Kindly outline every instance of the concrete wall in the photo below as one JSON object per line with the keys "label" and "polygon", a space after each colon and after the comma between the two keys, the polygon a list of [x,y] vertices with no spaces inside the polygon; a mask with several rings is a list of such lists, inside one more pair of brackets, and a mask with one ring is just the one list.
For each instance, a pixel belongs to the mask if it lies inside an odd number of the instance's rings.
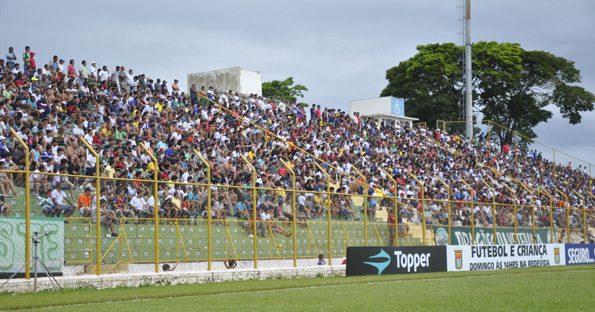
{"label": "concrete wall", "polygon": [[247,94],[255,93],[261,95],[262,91],[261,87],[262,81],[260,72],[256,72],[244,70],[240,67],[234,67],[223,69],[203,72],[187,74],[187,87],[188,93],[192,84],[195,84],[198,90],[202,85],[207,89],[211,86],[220,92],[226,92],[230,90]]}
{"label": "concrete wall", "polygon": [[405,109],[404,100],[401,98],[397,98],[389,96],[388,97],[384,97],[369,99],[358,100],[354,100],[350,101],[350,113],[359,112],[362,116],[379,115],[384,115],[405,116]]}
{"label": "concrete wall", "polygon": [[[216,270],[210,271],[186,272],[140,273],[106,274],[101,276],[93,275],[75,276],[57,277],[58,281],[64,289],[83,288],[94,288],[137,287],[149,285],[171,285],[229,281],[237,280],[288,278],[300,278],[324,276],[345,276],[345,265],[336,266],[316,266],[292,268],[265,268],[256,270],[250,269]],[[33,280],[16,279],[8,282],[4,287],[0,288],[0,292],[13,293],[33,292]],[[38,279],[38,290],[51,290],[56,288],[47,277]]]}
{"label": "concrete wall", "polygon": [[262,77],[260,72],[256,72],[244,70],[240,70],[240,92],[244,94],[250,94],[254,93],[262,96]]}
{"label": "concrete wall", "polygon": [[391,112],[391,97],[382,97],[380,98],[367,99],[359,100],[351,100],[349,104],[350,113],[359,112],[363,116],[375,115],[380,114],[389,115]]}

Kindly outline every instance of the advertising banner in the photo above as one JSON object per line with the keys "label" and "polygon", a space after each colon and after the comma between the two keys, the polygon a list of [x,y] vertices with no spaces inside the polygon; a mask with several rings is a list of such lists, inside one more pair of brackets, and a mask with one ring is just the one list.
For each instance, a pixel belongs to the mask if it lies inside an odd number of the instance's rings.
{"label": "advertising banner", "polygon": [[[63,271],[64,257],[64,222],[62,218],[31,218],[31,236],[33,239],[35,233],[39,234],[38,254],[39,260],[43,262],[51,273],[60,273]],[[0,275],[4,275],[17,272],[21,273],[25,273],[25,218],[18,218],[8,217],[6,218],[0,218]],[[37,268],[39,272],[46,273],[40,263]],[[31,259],[34,254],[34,244],[31,242]],[[33,272],[33,259],[29,264]]]}
{"label": "advertising banner", "polygon": [[446,271],[446,247],[442,246],[431,246],[427,247],[347,247],[347,261],[346,276],[363,275],[407,274],[409,273],[432,272]]}
{"label": "advertising banner", "polygon": [[481,271],[517,268],[557,266],[566,264],[564,244],[521,244],[517,245],[473,245],[455,246],[451,245],[447,246],[447,267],[448,271]]}
{"label": "advertising banner", "polygon": [[[451,245],[491,245],[493,242],[493,229],[486,227],[475,227],[475,240],[472,244],[471,227],[455,227],[454,225],[451,229]],[[497,241],[497,245],[515,244],[514,237],[514,228],[504,227],[498,227],[496,233]],[[435,241],[436,245],[448,245],[448,227],[444,226],[434,226]],[[517,239],[519,244],[533,244],[533,233],[531,228],[517,228]],[[550,229],[536,229],[535,234],[536,244],[552,243],[550,233]],[[554,232],[554,239],[556,237]]]}
{"label": "advertising banner", "polygon": [[595,244],[565,244],[566,252],[566,265],[589,264],[595,264]]}

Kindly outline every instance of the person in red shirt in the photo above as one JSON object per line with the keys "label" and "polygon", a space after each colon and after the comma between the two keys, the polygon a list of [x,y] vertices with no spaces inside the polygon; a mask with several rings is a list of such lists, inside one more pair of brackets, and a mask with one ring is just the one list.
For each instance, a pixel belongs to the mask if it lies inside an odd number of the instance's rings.
{"label": "person in red shirt", "polygon": [[99,137],[99,133],[94,133],[93,136],[92,140],[94,145],[99,146],[103,143],[102,142],[100,135]]}
{"label": "person in red shirt", "polygon": [[36,68],[35,52],[30,51],[29,66],[29,74],[30,72],[32,76],[33,73],[35,73],[37,66]]}
{"label": "person in red shirt", "polygon": [[17,76],[17,77],[14,83],[18,88],[28,88],[28,81],[25,75],[21,73]]}
{"label": "person in red shirt", "polygon": [[181,203],[180,217],[182,218],[186,218],[187,220],[187,224],[190,224],[191,220],[190,221],[191,214],[191,210],[190,203],[188,199],[188,196],[184,196]]}
{"label": "person in red shirt", "polygon": [[394,209],[389,209],[388,217],[387,218],[389,234],[389,245],[394,245],[396,224],[396,218]]}
{"label": "person in red shirt", "polygon": [[74,59],[71,59],[69,62],[68,68],[67,71],[67,77],[70,79],[75,79],[77,76],[75,67],[75,63]]}
{"label": "person in red shirt", "polygon": [[506,144],[503,144],[502,147],[502,153],[507,154],[510,152],[510,145]]}

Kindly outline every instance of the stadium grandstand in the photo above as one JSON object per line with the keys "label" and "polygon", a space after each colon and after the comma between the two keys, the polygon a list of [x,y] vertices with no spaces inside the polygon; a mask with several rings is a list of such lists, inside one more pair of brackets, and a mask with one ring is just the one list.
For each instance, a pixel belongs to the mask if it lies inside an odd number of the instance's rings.
{"label": "stadium grandstand", "polygon": [[110,69],[96,62],[56,55],[48,62],[35,60],[34,48],[22,51],[22,60],[11,48],[0,62],[0,189],[2,196],[2,218],[29,216],[40,219],[56,219],[64,222],[64,266],[165,262],[201,262],[215,260],[237,260],[302,258],[314,263],[320,258],[343,258],[348,245],[431,245],[445,243],[437,236],[436,227],[470,227],[472,234],[504,228],[534,231],[545,228],[549,242],[584,242],[593,240],[595,191],[589,167],[555,163],[543,157],[538,151],[501,145],[482,134],[469,141],[463,135],[430,128],[380,122],[348,112],[317,106],[312,107],[204,86],[189,86],[189,92],[182,91],[177,80],[172,83],[139,73],[123,65]]}

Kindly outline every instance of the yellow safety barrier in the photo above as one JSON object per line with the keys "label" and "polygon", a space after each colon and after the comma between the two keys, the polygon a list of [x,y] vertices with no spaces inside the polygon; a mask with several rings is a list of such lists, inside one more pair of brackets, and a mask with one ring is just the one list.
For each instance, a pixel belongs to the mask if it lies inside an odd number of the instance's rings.
{"label": "yellow safety barrier", "polygon": [[[389,172],[380,169],[394,187],[392,194],[369,194],[367,177],[354,167],[364,191],[349,193],[331,189],[332,175],[317,161],[312,162],[325,178],[326,190],[298,190],[292,162],[280,158],[280,162],[287,170],[292,186],[281,189],[289,194],[287,204],[291,206],[292,219],[276,220],[258,220],[259,199],[281,190],[268,186],[257,186],[257,172],[253,164],[242,156],[246,171],[250,171],[252,181],[247,185],[221,185],[211,182],[211,163],[196,150],[196,163],[204,165],[206,177],[205,183],[166,181],[160,179],[158,163],[151,150],[140,145],[152,161],[152,176],[143,178],[119,178],[102,176],[99,154],[81,137],[81,142],[96,161],[94,175],[80,175],[53,173],[34,173],[55,177],[75,179],[83,183],[74,183],[73,195],[81,185],[95,185],[95,219],[92,225],[90,217],[66,217],[69,238],[84,250],[85,257],[75,257],[65,260],[66,265],[90,265],[94,274],[106,274],[117,271],[124,265],[135,264],[139,270],[145,269],[160,272],[162,262],[170,262],[191,264],[202,263],[208,271],[213,269],[215,260],[252,260],[255,269],[271,260],[291,260],[294,267],[299,266],[298,259],[315,259],[319,253],[326,252],[329,266],[338,257],[344,257],[347,246],[384,244],[405,245],[434,245],[438,239],[434,233],[437,227],[448,228],[448,244],[453,242],[452,226],[457,226],[454,219],[461,210],[468,209],[473,211],[476,205],[492,212],[492,225],[476,224],[473,213],[469,214],[471,242],[476,242],[476,231],[491,232],[491,244],[498,244],[498,228],[514,230],[514,243],[519,243],[518,230],[531,231],[535,243],[537,218],[535,214],[550,220],[541,224],[550,228],[549,240],[553,243],[562,239],[569,243],[589,240],[589,232],[593,227],[593,212],[586,207],[586,195],[573,190],[574,195],[582,200],[579,207],[572,207],[568,195],[559,190],[551,193],[544,189],[532,189],[522,181],[512,180],[511,185],[501,184],[514,198],[523,189],[534,196],[546,196],[549,200],[547,211],[532,204],[499,203],[493,195],[490,201],[474,199],[475,190],[463,177],[451,184],[436,176],[446,189],[447,199],[434,199],[431,193],[426,191],[426,183],[409,171],[408,177],[419,185],[419,196],[400,198],[398,184]],[[117,238],[106,238],[101,235],[105,228],[100,211],[102,199],[124,191],[112,185],[128,186],[137,184],[151,191],[153,215],[143,217],[121,217],[113,225],[119,234]],[[204,190],[204,219],[185,216],[176,218],[160,216],[166,185]],[[213,218],[214,195],[237,191],[251,194],[250,218],[246,220],[219,218]],[[28,244],[32,235],[31,218],[34,201],[29,194],[32,188],[29,169],[26,165],[24,170],[0,170],[0,172],[22,176],[27,179],[17,187],[24,189],[25,200],[16,204],[24,208],[25,230]],[[296,199],[302,192],[321,197],[321,213],[313,220],[299,220]],[[369,203],[378,198],[378,208],[394,209],[399,218],[408,219],[398,223],[393,237],[390,233],[391,226],[386,220],[378,221],[370,211]],[[470,200],[451,200],[451,191],[460,181],[471,193]],[[479,181],[495,195],[495,180]],[[441,221],[428,207],[433,206],[445,215],[446,221]],[[78,252],[74,247],[69,247],[69,255]],[[413,212],[405,216],[400,214],[401,207],[406,212]],[[25,255],[27,260],[31,257],[29,250]],[[358,213],[362,221],[357,220]]]}
{"label": "yellow safety barrier", "polygon": [[25,276],[28,280],[30,277],[30,267],[29,262],[31,258],[31,231],[30,224],[31,226],[30,187],[30,170],[29,147],[21,138],[11,126],[10,131],[14,137],[25,151],[25,172],[24,170],[25,178],[25,203],[26,207],[25,214],[25,265]]}

